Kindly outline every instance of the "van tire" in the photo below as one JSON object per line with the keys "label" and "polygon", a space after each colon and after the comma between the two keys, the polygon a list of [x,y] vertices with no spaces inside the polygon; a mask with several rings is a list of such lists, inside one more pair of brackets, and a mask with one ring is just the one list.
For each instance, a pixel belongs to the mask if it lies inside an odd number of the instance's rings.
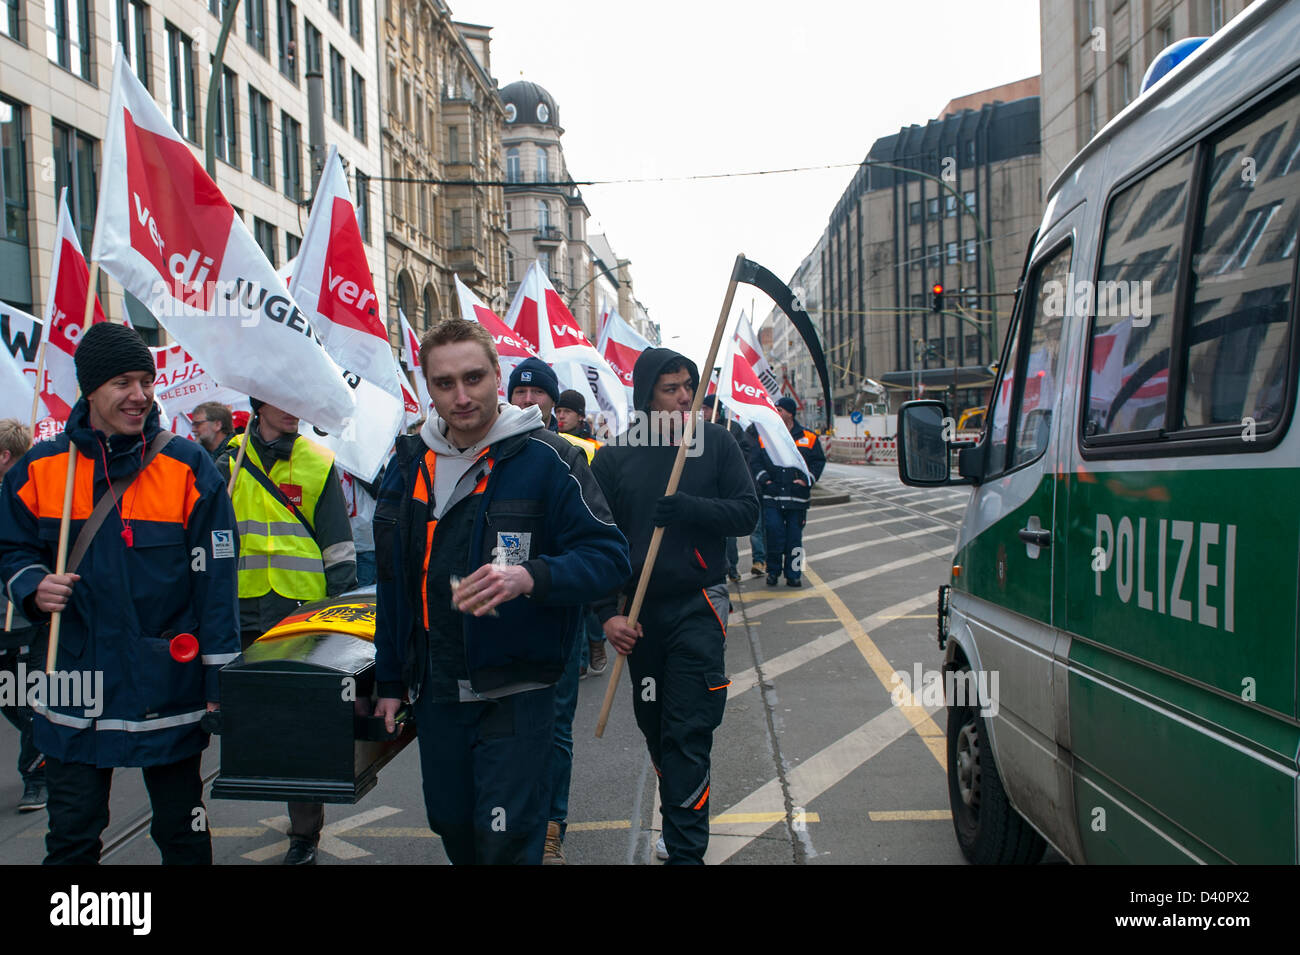
{"label": "van tire", "polygon": [[948,775],[950,802],[956,836],[962,853],[970,863],[982,865],[1020,865],[1037,863],[1045,853],[1046,843],[1011,805],[1003,788],[989,741],[987,720],[979,714],[977,707],[949,705],[947,733]]}

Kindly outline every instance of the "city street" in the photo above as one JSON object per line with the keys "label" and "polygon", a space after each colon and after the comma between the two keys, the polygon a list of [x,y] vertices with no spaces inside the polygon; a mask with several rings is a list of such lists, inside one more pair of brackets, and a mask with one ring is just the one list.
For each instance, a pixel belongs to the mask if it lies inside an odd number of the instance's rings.
{"label": "city street", "polygon": [[[748,541],[741,541],[742,583],[734,588],[727,651],[731,681],[727,711],[713,746],[711,863],[960,863],[948,808],[942,711],[890,705],[890,673],[939,665],[934,616],[936,589],[945,579],[956,527],[969,492],[963,489],[916,490],[900,485],[894,468],[829,464],[819,488],[827,494],[849,494],[849,503],[811,508],[804,538],[808,556],[803,589],[767,588],[762,577],[751,577]],[[633,720],[629,690],[621,690],[604,739],[594,739],[594,728],[608,674],[581,682],[566,857],[571,864],[651,864],[659,827],[653,773]],[[356,806],[328,806],[320,864],[446,862],[424,816],[415,745],[381,772],[379,785]],[[286,848],[283,804],[209,801],[215,859],[222,864],[277,864]],[[6,729],[0,739],[0,862],[33,864],[42,858],[45,813],[18,816],[13,810],[21,791],[13,767],[17,735]],[[113,848],[120,833],[137,830],[105,862],[154,864],[158,854],[140,821],[147,805],[139,772],[118,769],[106,844]],[[214,746],[204,766],[217,766]]]}

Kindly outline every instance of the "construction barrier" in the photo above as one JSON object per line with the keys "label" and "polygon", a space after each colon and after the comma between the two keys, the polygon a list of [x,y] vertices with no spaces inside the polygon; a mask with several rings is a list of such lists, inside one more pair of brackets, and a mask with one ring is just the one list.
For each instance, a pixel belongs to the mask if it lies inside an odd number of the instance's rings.
{"label": "construction barrier", "polygon": [[835,436],[826,439],[828,460],[839,463],[893,465],[897,463],[897,438],[854,438]]}
{"label": "construction barrier", "polygon": [[869,457],[869,463],[875,464],[896,465],[898,460],[896,438],[873,438],[871,453]]}

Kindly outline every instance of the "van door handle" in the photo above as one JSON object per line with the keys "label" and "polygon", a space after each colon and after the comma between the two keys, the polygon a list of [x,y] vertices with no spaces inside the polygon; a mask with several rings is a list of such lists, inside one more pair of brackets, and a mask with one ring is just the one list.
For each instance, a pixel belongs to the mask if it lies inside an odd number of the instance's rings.
{"label": "van door handle", "polygon": [[1041,547],[1050,547],[1052,540],[1052,535],[1050,530],[1038,529],[1026,527],[1017,531],[1021,540],[1029,544]]}

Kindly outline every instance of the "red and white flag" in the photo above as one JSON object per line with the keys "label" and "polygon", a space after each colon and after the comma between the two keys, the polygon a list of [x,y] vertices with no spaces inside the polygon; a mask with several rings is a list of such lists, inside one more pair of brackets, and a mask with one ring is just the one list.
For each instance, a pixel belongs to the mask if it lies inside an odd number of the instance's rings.
{"label": "red and white flag", "polygon": [[777,392],[779,383],[746,314],[742,311],[735,335],[736,346],[744,356],[769,394]]}
{"label": "red and white flag", "polygon": [[224,385],[259,398],[327,429],[345,429],[357,413],[352,390],[318,339],[315,328],[295,302],[247,228],[125,62],[120,47],[115,50],[114,75],[103,153],[102,174],[92,258],[147,307],[178,342]]}
{"label": "red and white flag", "polygon": [[248,407],[248,396],[236,390],[222,387],[207,372],[178,342],[163,346],[150,348],[157,370],[154,388],[155,400],[174,423],[171,430],[179,434],[188,434],[188,430],[181,428],[198,405],[208,402],[217,402],[233,408]]}
{"label": "red and white flag", "polygon": [[633,399],[633,370],[636,361],[645,350],[651,347],[651,343],[639,334],[612,307],[606,316],[601,336],[598,341],[597,350],[622,381],[625,387],[627,404],[631,406]]}
{"label": "red and white flag", "polygon": [[718,387],[722,402],[727,405],[742,426],[754,424],[769,458],[778,466],[798,468],[807,475],[809,484],[814,483],[803,458],[769,394],[740,348],[731,349],[723,359]]}
{"label": "red and white flag", "polygon": [[518,364],[530,357],[538,357],[533,345],[512,330],[471,290],[462,283],[458,276],[454,280],[462,319],[481,323],[491,334],[497,350],[501,379],[499,395],[503,400],[507,399],[506,390],[509,378]]}
{"label": "red and white flag", "polygon": [[331,146],[323,169],[299,252],[294,260],[289,290],[322,340],[328,353],[343,368],[342,380],[355,391],[359,426],[339,430],[304,424],[301,430],[333,451],[340,468],[371,481],[386,461],[395,436],[402,428],[406,413],[400,374],[384,322],[379,318],[379,303],[343,167],[335,147]]}
{"label": "red and white flag", "polygon": [[[59,211],[52,265],[43,323],[48,335],[44,358],[46,372],[43,383],[42,400],[53,418],[62,423],[66,421],[79,395],[73,356],[83,330],[83,322],[89,287],[89,271],[66,202],[66,187],[60,195]],[[92,321],[98,323],[106,320],[100,304],[96,299]]]}
{"label": "red and white flag", "polygon": [[[30,314],[0,302],[0,391],[0,417],[9,417],[24,423],[30,423],[32,405],[37,389],[36,375],[42,323]],[[36,418],[38,424],[50,416],[43,402],[38,402]]]}
{"label": "red and white flag", "polygon": [[407,418],[408,426],[427,416],[432,407],[432,403],[424,376],[419,364],[419,340],[406,318],[403,311],[399,308],[398,313],[402,338],[402,362],[411,374],[415,384],[414,398],[417,409],[417,416],[412,420],[408,401]]}
{"label": "red and white flag", "polygon": [[536,261],[525,276],[504,321],[507,326],[536,348],[538,357],[552,365],[563,387],[594,394],[600,409],[608,416],[611,433],[621,433],[629,424],[629,407],[624,383],[590,343]]}

